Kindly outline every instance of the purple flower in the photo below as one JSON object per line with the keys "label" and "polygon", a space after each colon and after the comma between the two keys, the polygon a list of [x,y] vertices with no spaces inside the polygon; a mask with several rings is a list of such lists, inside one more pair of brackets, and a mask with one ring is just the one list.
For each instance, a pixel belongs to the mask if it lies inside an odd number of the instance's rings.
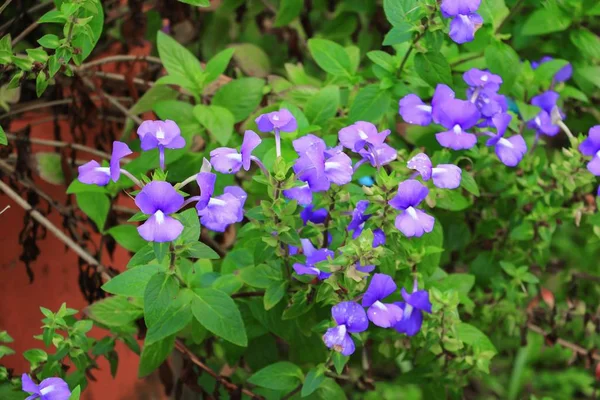
{"label": "purple flower", "polygon": [[335,256],[334,252],[325,248],[317,250],[313,245],[309,239],[301,239],[303,253],[306,257],[305,264],[295,263],[293,266],[294,271],[299,275],[316,275],[320,281],[326,279],[332,274],[321,270],[313,266],[319,262],[324,261]]}
{"label": "purple flower", "polygon": [[341,129],[339,132],[339,138],[341,145],[353,151],[357,152],[362,149],[368,144],[375,146],[383,144],[386,138],[390,134],[390,130],[379,132],[374,124],[362,121],[359,121],[351,125]]}
{"label": "purple flower", "polygon": [[332,307],[332,315],[337,325],[335,328],[329,328],[323,337],[326,346],[346,356],[353,354],[355,350],[355,345],[349,333],[357,333],[365,331],[368,327],[369,323],[364,309],[356,302],[347,301],[338,304]]}
{"label": "purple flower", "polygon": [[373,230],[374,239],[373,240],[373,247],[375,248],[385,244],[386,242],[386,236],[382,229],[378,228],[377,228]]}
{"label": "purple flower", "polygon": [[397,152],[394,148],[384,143],[379,145],[367,145],[367,149],[361,149],[359,152],[360,155],[374,167],[378,168],[391,162],[397,158]]}
{"label": "purple flower", "polygon": [[147,221],[140,225],[137,229],[141,237],[150,242],[169,242],[174,240],[180,235],[183,230],[183,226],[181,222],[168,215],[174,213],[181,208],[184,202],[183,196],[177,192],[170,183],[162,181],[153,181],[143,187],[139,194],[135,198],[135,203],[144,214],[150,215]]}
{"label": "purple flower", "polygon": [[429,192],[428,188],[421,183],[413,179],[409,179],[400,183],[398,189],[398,193],[394,198],[389,201],[390,206],[402,212],[396,217],[395,224],[396,228],[402,232],[405,236],[410,237],[414,236],[419,237],[426,233],[430,233],[433,229],[435,219],[421,210],[416,208],[427,196]]}
{"label": "purple flower", "polygon": [[368,265],[362,266],[358,261],[355,265],[356,270],[364,273],[368,273],[372,272],[375,268],[375,265]]}
{"label": "purple flower", "polygon": [[315,224],[319,224],[323,223],[327,219],[328,213],[327,209],[323,208],[315,210],[314,211],[312,203],[301,211],[300,215],[304,225],[306,225],[309,221]]}
{"label": "purple flower", "polygon": [[470,87],[467,91],[467,97],[471,99],[476,96],[474,102],[481,114],[481,116],[484,120],[477,125],[481,127],[493,126],[492,117],[499,113],[506,112],[508,109],[508,104],[505,96],[501,95],[490,89],[482,89],[478,90]]}
{"label": "purple flower", "polygon": [[478,13],[471,13],[466,15],[460,14],[453,18],[450,25],[449,35],[454,42],[461,44],[473,41],[475,33],[483,24],[483,19]]}
{"label": "purple flower", "polygon": [[412,294],[408,294],[403,287],[401,291],[404,302],[400,302],[394,303],[403,310],[402,317],[396,324],[394,327],[398,332],[407,334],[409,336],[413,336],[420,330],[423,319],[423,311],[430,313],[432,312],[432,306],[429,300],[429,295],[427,291],[423,290],[417,290],[417,281],[415,280]]}
{"label": "purple flower", "polygon": [[313,135],[306,135],[305,137],[295,140],[293,143],[300,156],[297,160],[293,168],[299,180],[307,182],[311,191],[315,192],[328,190],[331,183],[342,185],[351,181],[353,172],[352,163],[351,159],[338,147],[327,149],[324,141]]}
{"label": "purple flower", "polygon": [[304,205],[308,205],[312,203],[312,192],[310,188],[308,183],[303,183],[302,185],[294,187],[293,188],[284,190],[283,193],[285,197],[291,199],[295,199],[299,204]]}
{"label": "purple flower", "polygon": [[476,125],[480,117],[480,114],[476,106],[472,102],[455,99],[449,99],[434,107],[433,113],[433,119],[439,121],[439,124],[450,130],[436,134],[436,138],[441,146],[456,150],[469,149],[476,144],[477,140],[475,135],[465,131]]}
{"label": "purple flower", "polygon": [[446,100],[455,98],[455,93],[447,86],[443,84],[438,84],[433,95],[431,106],[426,104],[415,94],[410,94],[402,98],[399,102],[399,113],[407,123],[425,126],[429,125],[432,121],[434,115],[433,112],[433,108],[437,105]]}
{"label": "purple flower", "polygon": [[531,129],[535,129],[538,133],[543,134],[549,136],[554,136],[560,132],[560,128],[556,125],[553,124],[549,113],[543,110],[538,113],[536,117],[532,119],[527,122],[527,127]]}
{"label": "purple flower", "polygon": [[[555,82],[564,82],[570,79],[572,75],[573,71],[572,64],[568,63],[555,74],[554,79]],[[531,65],[533,69],[536,69],[542,64],[553,60],[553,57],[545,56],[537,62],[533,61]]]}
{"label": "purple flower", "polygon": [[460,14],[469,14],[476,11],[480,7],[481,0],[443,0],[441,4],[441,8],[442,14],[445,18],[457,16]]}
{"label": "purple flower", "polygon": [[[582,154],[586,156],[592,156],[592,160],[587,164],[587,168],[590,172],[596,176],[600,176],[600,125],[596,125],[589,130],[589,134],[587,138],[580,144],[579,149]],[[600,186],[599,188],[599,194],[600,192]]]}
{"label": "purple flower", "polygon": [[402,309],[395,304],[387,303],[382,303],[381,301],[396,291],[397,287],[392,278],[385,274],[375,273],[363,297],[362,302],[362,307],[368,307],[367,313],[369,320],[379,327],[388,328],[392,327],[398,323],[402,317]]}
{"label": "purple flower", "polygon": [[355,239],[360,236],[364,228],[365,222],[372,216],[364,214],[369,205],[369,201],[365,200],[362,200],[357,203],[356,207],[352,213],[352,217],[351,221],[348,225],[347,230],[350,231],[354,231],[351,238]]}
{"label": "purple flower", "polygon": [[463,76],[464,81],[471,87],[474,88],[484,89],[495,92],[499,89],[503,81],[501,77],[492,73],[487,70],[481,70],[473,68],[464,73]]}
{"label": "purple flower", "polygon": [[550,90],[538,95],[533,97],[531,101],[532,105],[539,107],[544,111],[545,111],[549,114],[552,112],[553,108],[557,106],[557,103],[561,95],[554,91]]}
{"label": "purple flower", "polygon": [[488,146],[495,146],[495,151],[501,162],[510,167],[516,166],[521,160],[527,151],[527,146],[522,136],[520,135],[515,135],[509,138],[504,138],[504,135],[509,124],[512,118],[509,114],[500,113],[492,118],[493,123],[497,130],[497,135],[489,134],[491,137],[486,144]]}
{"label": "purple flower", "polygon": [[225,231],[228,225],[239,222],[243,219],[243,209],[247,196],[246,192],[238,186],[231,186],[225,187],[223,195],[213,197],[214,189],[214,184],[216,180],[215,174],[208,172],[200,172],[197,176],[197,182],[200,188],[200,195],[196,206],[197,212],[200,217],[201,224],[214,231],[221,232]]}
{"label": "purple flower", "polygon": [[279,109],[281,110],[260,115],[255,121],[260,131],[265,133],[274,131],[287,132],[293,132],[297,130],[297,123],[295,118],[289,110],[285,109]]}
{"label": "purple flower", "polygon": [[227,174],[237,173],[242,167],[247,171],[250,169],[251,159],[252,152],[262,141],[256,133],[250,130],[246,130],[244,136],[243,142],[241,146],[240,152],[232,148],[223,147],[217,148],[210,152],[212,166],[219,172]]}
{"label": "purple flower", "polygon": [[128,155],[132,154],[132,152],[128,145],[119,141],[114,141],[109,167],[103,167],[97,162],[93,160],[81,165],[78,169],[79,174],[78,178],[82,183],[103,186],[107,185],[111,179],[115,182],[119,179],[121,173],[120,164],[119,165],[120,160]]}
{"label": "purple flower", "polygon": [[22,391],[32,394],[25,400],[32,400],[36,399],[45,400],[68,400],[71,394],[68,384],[62,379],[57,377],[47,378],[45,379],[38,385],[34,382],[28,374],[22,374]]}
{"label": "purple flower", "polygon": [[180,129],[173,120],[157,121],[148,120],[143,122],[138,128],[137,133],[140,137],[142,150],[146,151],[157,148],[159,152],[160,166],[163,170],[165,168],[164,149],[179,149],[185,147],[186,141],[181,135]]}
{"label": "purple flower", "polygon": [[419,153],[412,158],[407,163],[407,167],[418,171],[424,181],[427,181],[432,178],[435,186],[439,188],[454,189],[460,186],[462,170],[458,166],[451,164],[440,164],[433,168],[431,161],[427,155],[423,153]]}

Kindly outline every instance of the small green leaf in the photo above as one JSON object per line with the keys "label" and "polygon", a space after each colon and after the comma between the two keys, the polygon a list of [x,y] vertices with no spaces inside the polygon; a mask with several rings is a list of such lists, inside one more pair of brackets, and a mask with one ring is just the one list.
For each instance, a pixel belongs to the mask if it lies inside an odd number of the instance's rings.
{"label": "small green leaf", "polygon": [[461,177],[461,187],[468,191],[470,193],[478,197],[480,196],[480,192],[477,184],[474,178],[469,172],[465,171],[463,171]]}
{"label": "small green leaf", "polygon": [[387,19],[394,27],[408,22],[415,22],[421,15],[421,9],[418,0],[384,0],[383,5],[384,11]]}
{"label": "small green leaf", "polygon": [[516,227],[511,231],[509,236],[511,240],[520,241],[531,241],[534,237],[534,228],[532,223],[528,221],[524,221],[523,223]]}
{"label": "small green leaf", "polygon": [[120,296],[115,296],[97,301],[88,307],[86,309],[86,314],[94,321],[109,327],[117,327],[130,324],[139,318],[143,316],[143,310],[127,300],[127,298]]}
{"label": "small green leaf", "polygon": [[166,34],[159,30],[157,33],[157,46],[160,58],[165,68],[169,74],[175,77],[180,81],[180,85],[196,91],[200,91],[202,87],[202,77],[204,73],[199,61],[192,53],[174,39]]}
{"label": "small green leaf", "polygon": [[242,281],[248,285],[257,288],[267,288],[274,283],[278,283],[281,281],[282,277],[280,268],[273,267],[266,264],[262,264],[254,267],[248,267],[241,269],[239,274]]}
{"label": "small green leaf", "polygon": [[580,28],[576,30],[571,30],[569,35],[571,42],[580,50],[582,57],[598,60],[600,59],[600,38],[595,34],[585,28]]}
{"label": "small green leaf", "polygon": [[7,137],[5,132],[3,128],[0,125],[0,145],[5,145],[5,147],[8,143]]}
{"label": "small green leaf", "polygon": [[498,74],[503,77],[503,83],[501,89],[500,89],[502,93],[509,93],[521,69],[521,64],[519,56],[513,48],[503,42],[497,41],[487,46],[484,53],[485,55],[485,60],[491,72]]}
{"label": "small green leaf", "polygon": [[138,374],[140,378],[148,375],[158,368],[167,358],[173,350],[175,341],[175,335],[148,345],[144,345],[140,359]]}
{"label": "small green leaf", "polygon": [[36,152],[35,157],[37,164],[37,168],[41,178],[50,183],[56,185],[60,185],[65,183],[65,179],[62,167],[62,160],[61,154],[44,152]]}
{"label": "small green leaf", "polygon": [[188,4],[195,6],[202,7],[210,7],[210,0],[179,0],[180,2]]}
{"label": "small green leaf", "polygon": [[383,46],[391,46],[403,43],[411,40],[414,29],[413,25],[406,23],[404,23],[393,27],[386,35],[383,42]]}
{"label": "small green leaf", "polygon": [[248,346],[248,341],[244,324],[239,310],[232,298],[222,291],[214,289],[194,289],[195,296],[192,305],[192,311],[195,318],[208,330],[214,334],[234,344],[244,347]]}
{"label": "small green leaf", "polygon": [[183,232],[178,239],[182,240],[185,244],[195,242],[199,240],[201,228],[196,208],[191,208],[180,213],[176,215],[176,218],[183,224],[184,228]]}
{"label": "small green leaf", "polygon": [[343,47],[332,41],[324,39],[319,39],[311,38],[308,42],[309,51],[317,64],[325,71],[336,76],[345,76],[350,77],[352,74],[352,64],[350,58]]}
{"label": "small green leaf", "polygon": [[80,399],[81,391],[81,387],[78,385],[71,393],[68,400],[78,400]]}
{"label": "small green leaf", "polygon": [[56,49],[59,45],[59,37],[53,34],[47,34],[42,37],[42,38],[38,39],[38,43],[42,46],[46,48],[52,49]]}
{"label": "small green leaf", "polygon": [[291,391],[301,382],[304,377],[301,368],[290,362],[282,361],[268,366],[258,371],[249,378],[248,382],[261,387],[279,391]]}
{"label": "small green leaf", "polygon": [[235,120],[233,114],[225,108],[212,105],[208,106],[199,104],[193,108],[193,113],[196,118],[211,134],[217,142],[223,146],[227,144],[232,134]]}
{"label": "small green leaf", "polygon": [[223,50],[210,59],[206,65],[205,72],[206,72],[205,83],[206,84],[210,83],[217,79],[220,75],[224,73],[234,53],[235,49],[233,48],[229,48],[224,50]]}
{"label": "small green leaf", "polygon": [[96,225],[99,231],[103,232],[104,225],[110,208],[110,200],[106,195],[90,192],[84,192],[82,193],[77,193],[76,196],[77,203],[79,207]]}
{"label": "small green leaf", "polygon": [[192,314],[190,310],[190,305],[194,296],[189,289],[185,289],[180,291],[175,300],[171,302],[165,312],[159,320],[148,329],[146,340],[146,345],[151,344],[172,335],[176,334],[185,328],[192,321]]}
{"label": "small green leaf", "polygon": [[281,0],[276,16],[274,27],[280,27],[284,26],[288,24],[300,15],[304,5],[304,0]]}
{"label": "small green leaf", "polygon": [[155,264],[145,265],[126,270],[113,278],[102,286],[103,290],[109,293],[129,297],[143,298],[146,287],[151,278],[160,272],[165,272],[166,267]]}
{"label": "small green leaf", "polygon": [[325,379],[325,368],[323,364],[321,364],[316,367],[312,368],[307,374],[301,391],[301,396],[305,397],[311,394],[317,390],[321,385]]}
{"label": "small green leaf", "polygon": [[451,69],[445,57],[440,52],[430,52],[426,53],[418,53],[415,57],[414,61],[417,74],[427,83],[434,88],[440,83],[448,85],[452,85]]}
{"label": "small green leaf", "polygon": [[556,5],[552,6],[548,2],[548,7],[536,10],[531,14],[529,16],[523,25],[521,30],[521,34],[527,36],[542,35],[565,30],[571,25],[571,17],[564,12]]}
{"label": "small green leaf", "polygon": [[270,73],[271,69],[270,59],[263,49],[254,44],[248,43],[244,43],[242,44],[235,44],[231,46],[235,51],[233,57],[240,69],[249,76],[260,78],[265,78]]}
{"label": "small green leaf", "polygon": [[187,258],[206,259],[220,259],[219,255],[212,249],[208,246],[201,242],[194,242],[186,248],[185,255]]}
{"label": "small green leaf", "polygon": [[494,354],[498,352],[495,347],[490,340],[485,334],[475,327],[469,324],[461,322],[456,327],[457,338],[463,342],[472,346],[482,351],[492,351]]}
{"label": "small green leaf", "polygon": [[284,296],[286,292],[287,286],[287,282],[274,282],[269,285],[266,289],[263,301],[264,306],[265,310],[269,310],[276,306],[281,300]]}
{"label": "small green leaf", "polygon": [[110,234],[114,238],[117,243],[127,250],[133,252],[137,252],[148,243],[143,239],[141,237],[138,232],[136,227],[132,225],[119,225],[109,229],[106,233]]}

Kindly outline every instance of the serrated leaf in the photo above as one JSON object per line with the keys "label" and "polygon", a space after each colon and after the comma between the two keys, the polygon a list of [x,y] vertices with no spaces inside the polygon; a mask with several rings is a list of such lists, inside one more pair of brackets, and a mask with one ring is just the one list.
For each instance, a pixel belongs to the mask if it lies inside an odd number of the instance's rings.
{"label": "serrated leaf", "polygon": [[434,87],[441,83],[448,85],[452,85],[451,69],[445,57],[440,52],[429,52],[425,53],[418,53],[415,57],[414,61],[417,74],[427,83],[431,86]]}

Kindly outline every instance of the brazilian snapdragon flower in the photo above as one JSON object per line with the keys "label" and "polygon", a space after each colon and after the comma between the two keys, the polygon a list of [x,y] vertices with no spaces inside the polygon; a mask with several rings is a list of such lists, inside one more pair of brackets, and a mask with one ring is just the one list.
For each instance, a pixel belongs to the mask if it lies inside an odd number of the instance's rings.
{"label": "brazilian snapdragon flower", "polygon": [[286,109],[279,109],[281,110],[260,115],[255,121],[260,131],[266,133],[273,132],[275,136],[276,148],[276,153],[277,157],[281,157],[281,141],[280,132],[293,132],[297,130],[297,121],[290,111]]}
{"label": "brazilian snapdragon flower", "polygon": [[315,224],[319,224],[323,223],[327,219],[328,213],[327,209],[323,208],[315,210],[312,204],[311,204],[306,207],[300,212],[300,216],[303,221],[304,226],[309,222],[311,222]]}
{"label": "brazilian snapdragon flower", "polygon": [[33,400],[37,399],[42,400],[68,400],[71,395],[71,392],[66,382],[62,378],[54,377],[45,379],[38,385],[34,382],[28,374],[22,374],[22,391],[32,394],[24,400]]}
{"label": "brazilian snapdragon flower", "polygon": [[388,328],[393,327],[401,320],[403,312],[401,308],[397,305],[392,303],[383,303],[382,300],[389,296],[397,290],[397,286],[391,277],[385,274],[375,273],[362,299],[362,307],[368,307],[367,314],[369,320],[377,326],[384,328]]}
{"label": "brazilian snapdragon flower", "polygon": [[483,25],[483,20],[481,16],[475,12],[480,6],[481,0],[443,0],[441,6],[442,15],[446,18],[453,17],[450,26],[449,35],[454,42],[460,44],[473,41],[475,32]]}
{"label": "brazilian snapdragon flower", "polygon": [[[560,95],[554,91],[550,90],[532,98],[531,103],[533,105],[541,108],[541,111],[532,119],[527,122],[527,126],[532,129],[535,129],[538,133],[550,136],[554,136],[560,132],[559,126],[554,124],[551,117],[553,109],[557,107],[557,103]],[[563,117],[562,113],[559,109],[558,113]]]}
{"label": "brazilian snapdragon flower", "polygon": [[324,141],[316,136],[309,134],[293,141],[293,145],[299,156],[295,163],[293,168],[299,181],[305,182],[304,185],[284,190],[284,195],[291,199],[296,199],[299,204],[306,205],[312,203],[312,192],[318,192],[328,190],[331,184],[342,185],[351,182],[353,171],[351,159],[342,151],[341,146],[328,149]]}
{"label": "brazilian snapdragon flower", "polygon": [[109,167],[102,167],[97,161],[93,160],[81,165],[78,169],[79,174],[78,178],[82,183],[89,184],[94,184],[100,186],[105,186],[111,181],[117,182],[122,172],[123,173],[137,182],[137,179],[131,177],[128,172],[120,168],[120,160],[128,155],[132,154],[132,152],[128,145],[119,141],[114,141]]}
{"label": "brazilian snapdragon flower", "polygon": [[399,113],[405,122],[418,125],[425,126],[429,125],[432,121],[438,123],[437,119],[433,119],[437,116],[433,111],[439,104],[447,100],[455,98],[455,93],[451,88],[443,84],[437,84],[430,106],[426,104],[415,94],[409,94],[400,99],[399,104]]}
{"label": "brazilian snapdragon flower", "polygon": [[372,166],[377,167],[383,166],[396,159],[397,153],[395,149],[385,143],[385,139],[389,136],[391,130],[378,131],[376,126],[369,122],[359,121],[351,125],[341,129],[339,132],[339,139],[342,146],[361,155],[363,159],[359,163],[355,168],[366,161],[370,162]]}
{"label": "brazilian snapdragon flower", "polygon": [[425,153],[419,153],[410,159],[407,163],[407,167],[417,171],[425,182],[432,178],[435,186],[439,188],[452,189],[459,188],[461,181],[462,171],[458,166],[451,164],[440,164],[433,168],[430,158]]}
{"label": "brazilian snapdragon flower", "polygon": [[260,137],[254,132],[250,130],[246,130],[244,136],[242,144],[239,153],[236,149],[224,147],[216,148],[210,152],[211,159],[210,162],[216,171],[221,172],[221,173],[230,174],[236,173],[243,167],[245,171],[249,170],[252,159],[252,152],[262,141]]}
{"label": "brazilian snapdragon flower", "polygon": [[[558,71],[556,73],[553,78],[554,82],[564,82],[570,79],[572,75],[573,71],[572,65],[569,63]],[[531,62],[532,69],[537,69],[541,65],[545,63],[553,60],[553,58],[549,56],[543,56],[539,61],[535,61]]]}
{"label": "brazilian snapdragon flower", "polygon": [[481,90],[486,89],[494,92],[498,91],[502,82],[502,78],[498,75],[492,73],[488,70],[483,70],[472,68],[464,73],[463,76],[464,81],[472,88]]}
{"label": "brazilian snapdragon flower", "polygon": [[[600,125],[596,125],[589,130],[588,137],[580,143],[579,149],[582,154],[586,156],[592,156],[591,161],[587,164],[587,168],[590,172],[596,176],[600,176]],[[600,186],[598,190],[600,194]]]}
{"label": "brazilian snapdragon flower", "polygon": [[508,138],[504,137],[505,133],[512,118],[509,114],[499,113],[492,118],[493,124],[496,128],[498,134],[494,135],[490,133],[487,134],[492,137],[486,142],[486,146],[494,146],[496,154],[502,163],[510,167],[516,166],[527,152],[527,146],[525,141],[521,135],[514,135]]}
{"label": "brazilian snapdragon flower", "polygon": [[394,304],[402,309],[402,315],[400,320],[395,324],[394,328],[400,333],[404,333],[409,336],[414,336],[421,328],[423,320],[423,312],[432,313],[432,306],[430,302],[428,292],[424,290],[418,290],[417,280],[414,280],[413,291],[410,295],[403,287],[401,291],[404,302],[398,302]]}
{"label": "brazilian snapdragon flower", "polygon": [[165,169],[165,149],[179,149],[185,147],[186,143],[185,139],[181,136],[181,132],[178,126],[174,121],[170,120],[160,121],[162,120],[148,120],[143,122],[138,128],[137,133],[140,138],[142,150],[146,151],[157,148],[159,152],[159,160],[161,169]]}
{"label": "brazilian snapdragon flower", "polygon": [[334,257],[334,252],[326,248],[320,249],[316,249],[309,239],[301,239],[303,253],[306,257],[305,264],[295,263],[293,266],[294,271],[299,275],[316,275],[320,281],[326,279],[332,274],[328,272],[322,271],[315,267],[317,263]]}
{"label": "brazilian snapdragon flower", "polygon": [[474,104],[476,105],[481,114],[482,121],[478,123],[478,127],[486,127],[493,126],[492,118],[499,113],[506,113],[508,110],[508,102],[506,97],[495,92],[495,91],[488,89],[483,89],[478,92],[472,88],[467,89],[467,98],[475,98]]}
{"label": "brazilian snapdragon flower", "polygon": [[349,356],[355,352],[355,345],[350,333],[357,333],[365,331],[368,327],[369,323],[367,316],[364,309],[357,302],[347,301],[338,304],[332,307],[332,316],[335,321],[337,326],[327,330],[323,337],[323,339],[327,347],[345,356]]}
{"label": "brazilian snapdragon flower", "polygon": [[177,211],[183,206],[184,200],[183,196],[177,192],[170,183],[162,181],[153,181],[144,186],[140,192],[135,198],[135,203],[144,214],[151,216],[141,225],[137,229],[141,237],[150,242],[169,242],[174,240],[180,235],[183,230],[183,224],[178,220],[169,215]]}
{"label": "brazilian snapdragon flower", "polygon": [[214,231],[223,232],[230,225],[243,220],[244,206],[247,196],[246,192],[242,188],[235,186],[226,186],[223,194],[218,196],[213,196],[216,179],[216,174],[209,172],[203,171],[197,174],[196,180],[200,189],[200,196],[188,199],[188,201],[197,201],[196,208],[199,216],[201,224]]}
{"label": "brazilian snapdragon flower", "polygon": [[473,147],[477,141],[477,136],[466,131],[476,126],[480,117],[480,112],[472,102],[458,99],[448,99],[433,109],[434,119],[440,124],[448,130],[436,134],[436,139],[440,145],[454,150],[469,149]]}
{"label": "brazilian snapdragon flower", "polygon": [[[357,203],[356,208],[352,212],[352,218],[349,224],[348,223],[347,231],[353,231],[352,238],[355,239],[359,237],[362,234],[366,221],[373,215],[369,214],[364,214],[369,205],[369,201],[365,200],[362,200]],[[379,246],[384,245],[386,241],[386,236],[382,229],[377,228],[373,230],[373,247],[375,248]],[[360,269],[362,272],[366,272]],[[362,267],[363,269],[366,267]],[[372,270],[367,272],[371,272]]]}
{"label": "brazilian snapdragon flower", "polygon": [[398,189],[398,194],[388,202],[393,208],[402,211],[395,219],[395,227],[408,237],[419,237],[433,230],[435,219],[416,207],[426,198],[429,192],[428,188],[418,181],[413,179],[409,179],[400,183]]}

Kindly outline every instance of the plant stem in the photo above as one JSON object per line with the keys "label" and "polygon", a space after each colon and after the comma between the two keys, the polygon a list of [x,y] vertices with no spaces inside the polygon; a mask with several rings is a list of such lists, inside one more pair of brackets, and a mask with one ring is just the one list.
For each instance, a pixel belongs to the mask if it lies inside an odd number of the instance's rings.
{"label": "plant stem", "polygon": [[511,8],[509,13],[502,21],[498,26],[495,31],[495,34],[498,34],[504,26],[513,16],[517,14],[521,7],[523,3],[523,0],[518,0],[516,4]]}
{"label": "plant stem", "polygon": [[418,33],[415,37],[411,43],[409,48],[405,54],[402,60],[398,70],[398,77],[400,77],[403,69],[409,57],[416,45],[418,43],[428,30],[431,21],[434,17],[437,10],[435,7],[428,17],[423,27],[423,31]]}

